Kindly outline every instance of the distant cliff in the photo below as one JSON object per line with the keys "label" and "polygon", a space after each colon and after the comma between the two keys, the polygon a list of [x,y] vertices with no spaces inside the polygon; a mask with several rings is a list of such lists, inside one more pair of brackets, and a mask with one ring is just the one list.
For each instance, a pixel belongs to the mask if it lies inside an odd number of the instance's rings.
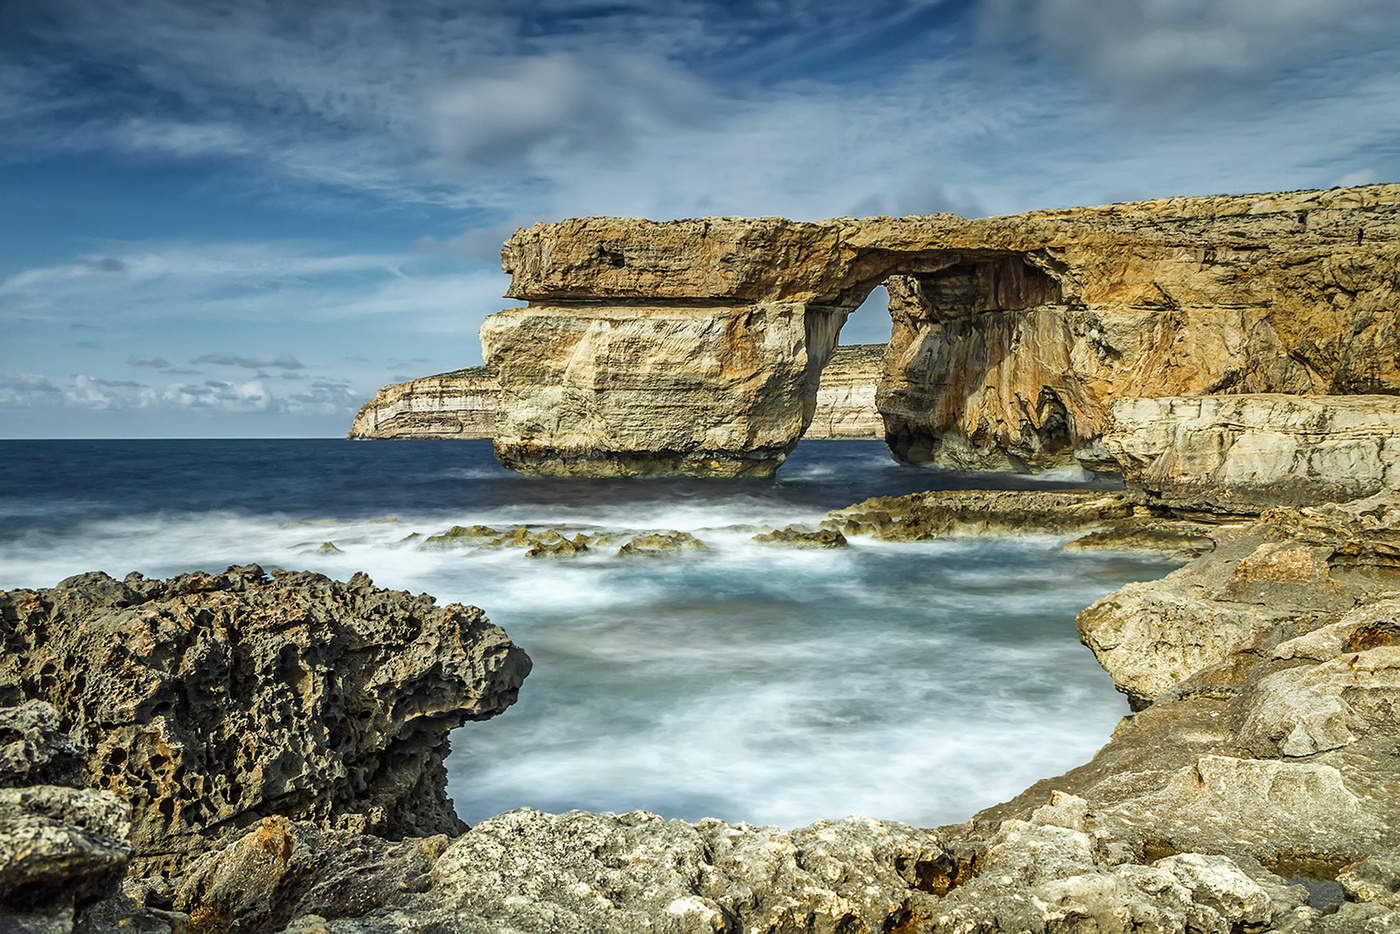
{"label": "distant cliff", "polygon": [[[386,386],[357,413],[348,436],[352,439],[481,439],[492,437],[500,389],[493,373],[488,367],[474,367]],[[886,345],[850,345],[836,348],[822,373],[815,414],[805,437],[814,439],[875,440],[884,438],[883,423],[874,403]]]}
{"label": "distant cliff", "polygon": [[479,439],[492,437],[499,392],[494,373],[488,367],[474,367],[413,380],[384,387],[357,413],[347,437],[353,439]]}
{"label": "distant cliff", "polygon": [[884,439],[884,424],[876,406],[876,395],[881,373],[886,344],[838,346],[833,352],[822,372],[813,418],[803,437],[808,439],[879,440]]}

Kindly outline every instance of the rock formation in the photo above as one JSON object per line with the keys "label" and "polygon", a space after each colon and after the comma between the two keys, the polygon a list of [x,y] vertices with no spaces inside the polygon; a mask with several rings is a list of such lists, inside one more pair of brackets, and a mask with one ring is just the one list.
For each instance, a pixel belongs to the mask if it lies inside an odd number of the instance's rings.
{"label": "rock formation", "polygon": [[1264,195],[1179,198],[972,220],[946,215],[801,223],[773,218],[657,222],[612,218],[570,220],[518,231],[504,246],[502,267],[513,276],[508,295],[531,303],[489,317],[480,331],[487,360],[497,371],[502,394],[494,447],[506,466],[548,473],[760,475],[774,471],[813,419],[822,371],[847,316],[878,283],[889,287],[894,328],[877,402],[897,458],[973,467],[1044,467],[1074,462],[1117,468],[1099,443],[1116,400],[1230,393],[1351,394],[1400,392],[1400,332],[1395,311],[1400,285],[1400,184]]}
{"label": "rock formation", "polygon": [[1127,483],[1153,503],[1190,511],[1254,514],[1270,506],[1349,500],[1400,487],[1400,395],[1296,396],[1273,394],[1240,394],[1198,397],[1119,400],[1112,408],[1112,422],[1103,437],[1103,446],[1121,467]]}
{"label": "rock formation", "polygon": [[498,393],[498,386],[493,372],[487,367],[473,367],[383,387],[355,416],[348,437],[354,439],[485,439],[493,436]]}
{"label": "rock formation", "polygon": [[449,731],[466,721],[490,718],[512,704],[531,663],[474,607],[435,607],[431,598],[375,589],[363,573],[342,584],[316,574],[276,572],[270,579],[255,565],[214,574],[192,573],[161,582],[132,574],[120,582],[97,572],[68,579],[52,589],[0,591],[0,703],[34,698],[54,705],[63,724],[85,747],[92,786],[119,796],[130,805],[135,863],[143,870],[176,868],[218,839],[272,813],[390,837],[460,831],[462,827],[443,791]]}
{"label": "rock formation", "polygon": [[[493,435],[499,387],[491,368],[477,367],[386,386],[357,413],[348,436],[352,439],[445,439],[449,440],[490,439]],[[884,437],[883,422],[874,404],[886,345],[851,345],[836,347],[822,374],[822,384],[817,396],[815,413],[804,437],[811,439],[854,440],[878,440]]]}
{"label": "rock formation", "polygon": [[822,371],[813,417],[802,437],[815,440],[884,440],[884,423],[876,406],[876,395],[882,371],[886,345],[845,345],[834,348]]}
{"label": "rock formation", "polygon": [[[130,807],[113,793],[86,790],[85,749],[60,731],[58,714],[52,706],[36,700],[17,707],[0,708],[0,931],[59,929],[65,924],[71,929],[75,913],[98,899],[113,895],[127,865],[132,848],[125,840],[130,824]],[[12,918],[16,927],[6,926]]]}

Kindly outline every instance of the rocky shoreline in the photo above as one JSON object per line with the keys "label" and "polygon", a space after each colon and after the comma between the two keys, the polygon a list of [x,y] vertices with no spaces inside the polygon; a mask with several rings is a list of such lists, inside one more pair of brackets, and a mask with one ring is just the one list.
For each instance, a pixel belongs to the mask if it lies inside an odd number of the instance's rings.
{"label": "rocky shoreline", "polygon": [[[1187,563],[1160,581],[1125,586],[1080,614],[1079,633],[1135,707],[1092,761],[954,826],[926,830],[864,817],[820,822],[797,830],[663,819],[651,814],[509,812],[464,829],[445,798],[442,763],[450,728],[503,711],[529,671],[529,659],[477,610],[375,588],[362,574],[347,582],[248,567],[157,581],[83,574],[49,590],[0,593],[0,703],[0,839],[0,917],[18,931],[254,932],[563,931],[1314,932],[1391,931],[1400,922],[1400,500],[1385,494],[1341,504],[1272,509],[1254,517],[1185,518],[1130,491],[935,492],[869,501],[834,512],[808,533],[903,540],[1015,530],[1049,531],[1089,547],[1144,547],[1176,553]],[[659,536],[621,541],[654,558],[694,545]]]}

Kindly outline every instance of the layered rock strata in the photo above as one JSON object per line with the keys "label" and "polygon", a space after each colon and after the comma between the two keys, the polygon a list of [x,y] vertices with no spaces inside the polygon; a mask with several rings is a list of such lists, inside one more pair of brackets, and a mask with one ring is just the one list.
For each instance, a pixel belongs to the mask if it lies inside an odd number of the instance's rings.
{"label": "layered rock strata", "polygon": [[1275,394],[1241,394],[1179,398],[1127,399],[1114,403],[1111,423],[1102,440],[1104,448],[1120,466],[1130,488],[1143,492],[1152,503],[1186,511],[1255,514],[1268,507],[1353,499],[1400,488],[1400,395],[1298,396]]}
{"label": "layered rock strata", "polygon": [[834,349],[821,373],[820,383],[816,396],[814,414],[802,437],[815,440],[884,440],[884,423],[876,406],[876,397],[887,345],[871,345],[842,345]]}
{"label": "layered rock strata", "polygon": [[[477,367],[386,386],[357,413],[347,437],[357,440],[386,439],[490,439],[493,435],[500,386],[488,367]],[[883,423],[875,404],[885,345],[849,345],[835,348],[822,374],[813,418],[803,437],[822,440],[878,440],[884,437]]]}
{"label": "layered rock strata", "polygon": [[130,805],[135,863],[144,871],[176,868],[220,839],[271,813],[389,837],[463,830],[444,793],[449,732],[466,721],[490,718],[512,704],[531,663],[479,609],[454,604],[438,608],[430,597],[376,589],[363,573],[343,584],[312,573],[273,572],[248,565],[217,574],[188,574],[162,581],[131,575],[120,582],[97,572],[72,578],[51,589],[0,591],[0,702],[36,699],[54,705],[64,726],[87,748],[87,766],[94,788],[117,795]]}
{"label": "layered rock strata", "polygon": [[499,388],[494,374],[488,367],[474,367],[385,386],[355,416],[348,437],[352,439],[485,439],[493,436]]}
{"label": "layered rock strata", "polygon": [[716,218],[662,223],[618,218],[577,219],[520,230],[504,245],[503,266],[513,277],[508,295],[531,304],[489,317],[480,331],[487,362],[497,370],[502,392],[495,445],[502,462],[517,469],[576,474],[768,474],[777,467],[813,419],[821,373],[846,317],[878,283],[889,287],[894,328],[877,401],[893,453],[900,459],[972,467],[1116,466],[1097,444],[1119,399],[1248,392],[1393,394],[1400,388],[1396,299],[1400,289],[1400,185],[1275,194],[1179,198],[972,220],[946,215],[801,223],[774,218]]}

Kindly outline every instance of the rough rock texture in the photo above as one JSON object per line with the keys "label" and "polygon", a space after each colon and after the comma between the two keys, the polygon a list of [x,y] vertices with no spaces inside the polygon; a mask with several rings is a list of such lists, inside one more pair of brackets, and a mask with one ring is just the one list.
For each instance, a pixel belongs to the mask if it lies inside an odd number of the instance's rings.
{"label": "rough rock texture", "polygon": [[[1346,504],[1269,511],[1257,522],[1235,533],[1222,533],[1215,550],[1159,580],[1129,584],[1083,611],[1078,618],[1079,633],[1133,704],[1141,707],[1198,671],[1228,662],[1243,651],[1254,651],[1268,635],[1285,626],[1316,628],[1381,590],[1400,589],[1400,509],[1393,498],[1377,497]],[[1331,628],[1307,637],[1316,642]]]}
{"label": "rough rock texture", "polygon": [[444,793],[448,732],[468,720],[490,718],[512,704],[531,663],[473,606],[434,607],[432,598],[376,589],[363,573],[343,584],[312,573],[275,572],[270,579],[255,565],[216,574],[193,573],[162,581],[130,575],[122,582],[96,572],[71,578],[52,589],[0,591],[0,695],[42,699],[57,707],[63,727],[86,745],[91,783],[130,802],[137,865],[143,870],[176,867],[217,839],[272,813],[392,837],[463,829]]}
{"label": "rough rock texture", "polygon": [[884,436],[884,423],[876,406],[876,395],[882,371],[886,345],[841,345],[834,349],[821,373],[814,414],[804,434],[803,439],[858,440],[882,440]]}
{"label": "rough rock texture", "polygon": [[[499,393],[498,383],[490,367],[476,367],[386,386],[357,413],[347,437],[354,439],[485,439],[493,437]],[[838,440],[876,440],[884,438],[884,425],[874,403],[886,345],[853,345],[836,347],[822,372],[815,412],[804,438]]]}
{"label": "rough rock texture", "polygon": [[896,457],[969,466],[1043,467],[1073,461],[1112,467],[1098,443],[1116,399],[1249,392],[1392,394],[1400,390],[1396,299],[1400,289],[1400,184],[1276,194],[1179,198],[972,220],[946,215],[800,223],[774,218],[716,218],[663,223],[615,218],[569,220],[519,231],[504,245],[502,266],[513,275],[509,295],[531,303],[487,318],[481,332],[487,362],[498,369],[502,396],[495,450],[508,467],[559,473],[771,473],[813,418],[820,373],[845,318],[878,283],[889,286],[894,329],[877,402]]}
{"label": "rough rock texture", "polygon": [[1349,500],[1400,487],[1400,395],[1298,396],[1275,394],[1242,394],[1183,398],[1127,399],[1114,403],[1112,424],[1102,438],[1104,448],[1120,464],[1128,485],[1147,494],[1151,502],[1193,511],[1257,513],[1265,507]]}
{"label": "rough rock texture", "polygon": [[[1118,934],[1348,934],[1400,929],[1400,501],[1380,496],[1347,504],[1272,511],[1248,526],[1214,526],[1218,548],[1177,572],[1177,610],[1144,634],[1123,625],[1168,605],[1165,587],[1133,603],[1134,584],[1086,612],[1080,628],[1116,681],[1127,689],[1150,675],[1161,679],[1093,760],[961,825],[928,831],[863,817],[821,822],[795,830],[663,819],[650,813],[548,815],[524,808],[492,818],[453,838],[440,834],[389,841],[361,822],[300,821],[280,810],[185,862],[176,881],[129,881],[123,894],[80,909],[78,919],[155,932],[264,932],[367,934],[526,932],[882,932]],[[982,523],[1039,515],[1040,528],[1062,532],[1115,525],[1144,511],[1119,492],[933,494],[867,503],[832,515],[849,533],[915,537],[959,531],[981,504]],[[0,760],[26,763],[15,774],[71,773],[75,754],[47,738],[38,707],[24,717],[0,714]],[[70,619],[112,602],[116,581],[92,577],[44,594],[67,593]],[[1201,641],[1231,614],[1256,612],[1238,643]],[[347,599],[350,588],[307,575],[287,575],[314,584],[319,603]],[[301,586],[265,598],[301,618]],[[207,604],[220,587],[184,587],[181,594]],[[240,571],[245,588],[271,590],[276,584]],[[1094,646],[1110,632],[1121,644]],[[393,690],[381,702],[402,706]]]}
{"label": "rough rock texture", "polygon": [[60,731],[57,711],[45,702],[29,701],[17,707],[0,708],[0,931],[70,930],[76,912],[98,899],[112,894],[127,865],[132,848],[125,840],[130,826],[130,807],[116,795],[83,789],[86,774],[82,747]]}
{"label": "rough rock texture", "polygon": [[499,390],[494,373],[488,367],[474,367],[385,386],[356,414],[347,437],[354,439],[479,439],[492,437]]}

